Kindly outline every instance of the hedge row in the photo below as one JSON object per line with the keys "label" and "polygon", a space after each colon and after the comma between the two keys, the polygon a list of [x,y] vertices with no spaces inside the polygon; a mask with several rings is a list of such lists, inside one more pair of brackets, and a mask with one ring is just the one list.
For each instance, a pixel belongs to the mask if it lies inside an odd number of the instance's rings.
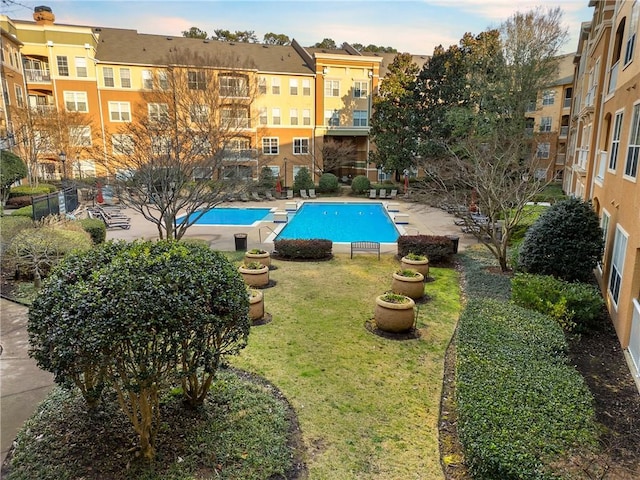
{"label": "hedge row", "polygon": [[470,299],[458,323],[456,397],[458,408],[458,433],[465,452],[466,461],[476,480],[545,479],[557,478],[549,466],[574,448],[595,446],[596,436],[592,396],[580,374],[567,363],[566,353],[567,347],[562,330],[552,318],[507,302],[488,299]]}
{"label": "hedge row", "polygon": [[398,255],[402,257],[410,253],[418,254],[427,256],[431,263],[440,263],[450,261],[453,255],[453,241],[448,237],[444,236],[422,235],[401,235],[397,241]]}
{"label": "hedge row", "polygon": [[331,257],[332,251],[332,241],[324,239],[283,239],[274,241],[274,255],[281,258],[292,259],[325,259]]}

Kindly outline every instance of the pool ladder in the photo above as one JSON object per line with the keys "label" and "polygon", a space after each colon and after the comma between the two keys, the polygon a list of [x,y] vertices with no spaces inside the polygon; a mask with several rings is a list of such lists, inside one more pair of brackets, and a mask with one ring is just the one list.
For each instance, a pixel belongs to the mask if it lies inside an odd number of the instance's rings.
{"label": "pool ladder", "polygon": [[269,226],[263,226],[259,228],[259,240],[261,244],[263,242],[262,237],[262,230],[265,229],[266,229],[270,232],[266,235],[268,236],[269,233],[271,233],[275,234],[276,232]]}

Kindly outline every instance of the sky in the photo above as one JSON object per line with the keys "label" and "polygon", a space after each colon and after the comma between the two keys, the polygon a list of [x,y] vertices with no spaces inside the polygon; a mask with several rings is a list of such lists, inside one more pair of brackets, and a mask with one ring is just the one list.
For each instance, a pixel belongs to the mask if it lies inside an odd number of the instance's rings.
{"label": "sky", "polygon": [[563,22],[568,29],[569,37],[560,53],[570,53],[576,50],[581,22],[592,20],[593,8],[588,7],[588,0],[336,0],[259,1],[237,0],[48,0],[0,0],[0,12],[14,19],[31,20],[34,6],[50,5],[58,23],[135,29],[140,33],[181,36],[182,32],[195,26],[213,36],[215,28],[233,31],[253,30],[261,42],[265,33],[285,34],[306,47],[331,37],[339,46],[344,42],[390,46],[402,52],[431,55],[437,45],[449,46],[458,42],[465,32],[477,34],[491,27],[495,27],[518,11],[524,12],[536,7],[561,7],[563,11]]}

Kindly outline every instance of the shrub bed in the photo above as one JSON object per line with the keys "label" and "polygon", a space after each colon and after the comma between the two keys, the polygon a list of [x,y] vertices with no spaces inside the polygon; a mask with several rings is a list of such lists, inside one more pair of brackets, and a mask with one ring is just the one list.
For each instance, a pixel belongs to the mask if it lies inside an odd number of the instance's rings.
{"label": "shrub bed", "polygon": [[364,193],[368,191],[371,185],[370,180],[366,176],[362,175],[358,175],[352,180],[351,187],[354,194],[360,194]]}
{"label": "shrub bed", "polygon": [[106,225],[102,220],[98,219],[90,218],[79,220],[80,224],[85,231],[89,233],[94,244],[100,244],[105,242],[106,238]]}
{"label": "shrub bed", "polygon": [[477,245],[467,249],[460,256],[460,260],[463,266],[464,274],[463,279],[465,292],[468,297],[483,298],[490,298],[507,301],[511,298],[511,278],[507,275],[496,273],[492,273],[491,268],[497,268],[497,262],[494,256],[482,245]]}
{"label": "shrub bed", "polygon": [[404,235],[399,237],[397,241],[398,247],[398,255],[402,257],[410,253],[427,256],[431,263],[441,263],[450,261],[453,255],[453,243],[451,239],[445,236],[421,235]]}
{"label": "shrub bed", "polygon": [[459,320],[457,340],[457,360],[456,397],[458,408],[458,432],[465,452],[466,462],[476,480],[545,479],[557,478],[551,466],[575,448],[588,448],[594,446],[596,437],[592,396],[578,372],[567,364],[566,352],[567,347],[562,330],[551,317],[509,303],[492,300],[471,299]]}
{"label": "shrub bed", "polygon": [[593,285],[582,283],[573,283],[565,281],[546,275],[517,274],[512,281],[512,300],[519,305],[548,315],[556,319],[563,328],[568,331],[583,331],[596,325],[603,316],[605,305],[599,290]]}
{"label": "shrub bed", "polygon": [[292,259],[323,259],[330,258],[332,253],[332,241],[325,239],[283,239],[274,241],[274,246],[275,250],[274,255],[281,258]]}
{"label": "shrub bed", "polygon": [[320,177],[319,182],[318,189],[320,193],[333,193],[338,192],[340,188],[338,178],[333,174],[329,173],[325,173]]}
{"label": "shrub bed", "polygon": [[23,185],[10,188],[9,197],[10,198],[25,196],[34,196],[46,194],[57,191],[58,190],[56,186],[49,184],[41,184],[37,186]]}

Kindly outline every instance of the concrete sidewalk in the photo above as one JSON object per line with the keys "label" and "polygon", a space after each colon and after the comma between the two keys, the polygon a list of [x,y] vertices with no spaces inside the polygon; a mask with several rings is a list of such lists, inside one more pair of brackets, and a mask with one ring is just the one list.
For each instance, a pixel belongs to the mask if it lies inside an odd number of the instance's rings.
{"label": "concrete sidewalk", "polygon": [[0,297],[0,326],[2,351],[0,355],[0,390],[1,394],[0,417],[0,443],[3,463],[20,428],[23,424],[34,412],[37,405],[43,400],[50,390],[53,384],[53,375],[38,368],[35,362],[28,356],[27,307]]}

